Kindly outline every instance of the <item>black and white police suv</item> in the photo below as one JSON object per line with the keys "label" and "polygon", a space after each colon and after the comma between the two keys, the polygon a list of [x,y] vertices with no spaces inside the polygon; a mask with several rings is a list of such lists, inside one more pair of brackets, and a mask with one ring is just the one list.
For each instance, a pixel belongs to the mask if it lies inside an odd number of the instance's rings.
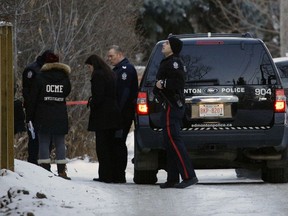
{"label": "black and white police suv", "polygon": [[[181,133],[190,155],[195,169],[223,169],[227,168],[261,170],[262,179],[266,182],[277,183],[288,182],[288,156],[287,147],[288,143],[287,124],[286,99],[281,79],[271,56],[264,42],[248,33],[244,34],[198,34],[174,35],[183,41],[183,48],[180,55],[186,68],[185,102],[186,112]],[[135,128],[134,175],[134,182],[140,184],[153,184],[157,182],[157,171],[165,168],[165,151],[162,141],[160,121],[161,104],[157,103],[152,91],[155,84],[155,78],[160,62],[163,58],[161,51],[163,41],[159,41],[155,46],[152,52],[141,82],[138,95]]]}

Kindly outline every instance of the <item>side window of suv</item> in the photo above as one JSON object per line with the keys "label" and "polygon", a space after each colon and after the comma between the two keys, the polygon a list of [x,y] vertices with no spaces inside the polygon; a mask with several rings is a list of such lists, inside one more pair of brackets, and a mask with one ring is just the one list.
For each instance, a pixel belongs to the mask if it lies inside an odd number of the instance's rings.
{"label": "side window of suv", "polygon": [[159,43],[154,49],[152,53],[153,53],[151,57],[151,61],[149,61],[149,65],[147,65],[147,70],[149,70],[145,73],[147,76],[145,84],[145,86],[153,86],[155,83],[156,79],[156,75],[158,71],[159,66],[161,61],[164,57],[161,51],[162,47],[162,43]]}
{"label": "side window of suv", "polygon": [[278,70],[284,86],[286,88],[288,88],[288,64],[280,64],[276,67],[278,67]]}

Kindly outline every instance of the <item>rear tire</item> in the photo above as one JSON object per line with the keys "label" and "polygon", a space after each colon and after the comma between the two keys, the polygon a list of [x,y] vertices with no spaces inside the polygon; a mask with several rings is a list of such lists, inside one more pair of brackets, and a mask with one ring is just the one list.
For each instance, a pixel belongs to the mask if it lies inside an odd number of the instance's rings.
{"label": "rear tire", "polygon": [[[262,168],[262,179],[264,182],[275,183],[287,183],[288,181],[288,166],[286,165],[285,167],[285,164],[283,168],[283,166],[280,168],[270,168],[266,167]],[[282,160],[286,162],[287,164],[288,156],[288,150],[286,146],[286,148],[282,154]]]}
{"label": "rear tire", "polygon": [[133,181],[137,184],[154,184],[156,183],[158,179],[157,178],[157,171],[151,170],[138,170],[134,169],[134,176]]}
{"label": "rear tire", "polygon": [[284,168],[273,168],[275,169],[267,168],[263,168],[262,171],[262,176],[261,176],[263,181],[265,182],[272,183],[287,183],[288,181],[288,168],[286,167]]}

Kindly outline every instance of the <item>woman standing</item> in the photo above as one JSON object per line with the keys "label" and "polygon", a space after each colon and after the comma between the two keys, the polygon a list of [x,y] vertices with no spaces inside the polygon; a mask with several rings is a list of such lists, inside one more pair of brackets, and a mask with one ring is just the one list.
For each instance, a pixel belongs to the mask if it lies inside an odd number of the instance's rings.
{"label": "woman standing", "polygon": [[72,71],[68,65],[59,62],[59,57],[53,53],[49,53],[45,58],[45,63],[36,77],[34,83],[33,81],[32,89],[27,110],[27,116],[26,120],[29,126],[34,128],[37,133],[38,131],[39,145],[39,158],[38,163],[44,168],[50,171],[50,149],[49,151],[50,142],[54,143],[56,150],[56,160],[59,177],[71,180],[67,175],[65,170],[67,161],[66,160],[65,136],[68,132],[68,117],[66,103],[66,98],[69,94],[71,90],[71,83],[68,75]]}
{"label": "woman standing", "polygon": [[90,114],[89,118],[88,131],[95,131],[96,135],[96,151],[98,158],[99,164],[99,168],[98,172],[99,178],[95,178],[92,180],[108,183],[115,182],[116,184],[113,174],[115,165],[114,161],[115,148],[113,147],[115,144],[115,135],[117,128],[120,128],[120,111],[117,104],[116,93],[116,78],[113,72],[110,68],[99,56],[95,55],[91,55],[85,62],[88,68],[91,73],[91,91],[92,95],[89,100]]}

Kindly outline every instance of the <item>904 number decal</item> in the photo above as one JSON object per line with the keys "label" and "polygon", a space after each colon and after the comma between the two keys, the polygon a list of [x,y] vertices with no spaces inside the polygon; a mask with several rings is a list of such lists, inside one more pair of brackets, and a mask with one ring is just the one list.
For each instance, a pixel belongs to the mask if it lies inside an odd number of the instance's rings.
{"label": "904 number decal", "polygon": [[256,96],[261,95],[271,95],[272,93],[271,89],[269,87],[268,89],[262,88],[256,88],[255,91],[255,95],[258,95]]}

